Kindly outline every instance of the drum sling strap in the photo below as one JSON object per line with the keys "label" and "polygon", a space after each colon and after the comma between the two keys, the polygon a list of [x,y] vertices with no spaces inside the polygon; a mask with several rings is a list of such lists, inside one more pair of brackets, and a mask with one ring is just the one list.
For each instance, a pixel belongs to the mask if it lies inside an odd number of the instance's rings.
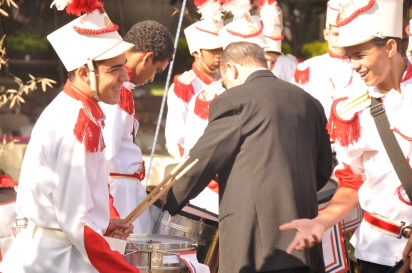
{"label": "drum sling strap", "polygon": [[404,189],[410,200],[412,200],[412,172],[411,168],[409,164],[405,158],[403,153],[399,145],[393,132],[390,128],[390,124],[387,117],[384,106],[382,102],[381,98],[376,98],[372,97],[370,111],[371,115],[374,119],[377,129],[383,144],[396,173]]}

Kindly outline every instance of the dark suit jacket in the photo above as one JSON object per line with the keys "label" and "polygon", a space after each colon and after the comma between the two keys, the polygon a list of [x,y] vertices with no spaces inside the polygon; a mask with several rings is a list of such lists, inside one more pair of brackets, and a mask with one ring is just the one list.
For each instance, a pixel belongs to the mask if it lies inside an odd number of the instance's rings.
{"label": "dark suit jacket", "polygon": [[190,200],[197,196],[208,184],[213,177],[218,173],[220,203],[219,220],[220,246],[219,253],[220,257],[219,272],[263,272],[303,266],[309,266],[313,271],[324,272],[321,244],[307,250],[288,255],[285,250],[294,237],[295,232],[280,232],[278,226],[299,218],[315,218],[318,211],[317,197],[316,192],[326,184],[332,172],[331,165],[332,159],[329,136],[326,130],[326,119],[323,108],[319,102],[300,88],[277,78],[268,70],[252,72],[244,84],[228,90],[215,99],[210,106],[209,123],[203,135],[191,150],[189,163],[198,157],[199,161],[168,193],[166,207],[173,216]]}

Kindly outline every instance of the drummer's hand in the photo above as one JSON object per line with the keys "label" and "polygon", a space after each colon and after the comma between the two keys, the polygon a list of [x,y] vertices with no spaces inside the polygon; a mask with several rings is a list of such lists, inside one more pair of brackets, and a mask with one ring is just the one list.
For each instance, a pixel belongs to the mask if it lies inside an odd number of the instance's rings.
{"label": "drummer's hand", "polygon": [[108,226],[109,232],[113,230],[114,229],[116,229],[114,233],[111,237],[115,238],[122,239],[126,240],[133,230],[134,226],[131,224],[127,224],[122,221],[124,220],[118,219],[111,219],[109,227]]}
{"label": "drummer's hand", "polygon": [[411,258],[412,252],[412,236],[410,236],[410,237],[407,242],[407,243],[403,252],[403,262],[406,263],[404,264],[409,263],[408,267],[412,270],[412,256]]}
{"label": "drummer's hand", "polygon": [[323,234],[325,230],[324,226],[314,220],[304,219],[300,219],[298,220],[293,220],[292,222],[281,225],[279,228],[282,231],[289,231],[293,229],[297,231],[295,236],[293,240],[289,245],[286,251],[289,255],[295,250],[302,251],[306,248],[312,247],[316,244],[320,243]]}
{"label": "drummer's hand", "polygon": [[167,197],[168,193],[168,191],[166,191],[159,199],[159,200],[162,204],[166,204]]}

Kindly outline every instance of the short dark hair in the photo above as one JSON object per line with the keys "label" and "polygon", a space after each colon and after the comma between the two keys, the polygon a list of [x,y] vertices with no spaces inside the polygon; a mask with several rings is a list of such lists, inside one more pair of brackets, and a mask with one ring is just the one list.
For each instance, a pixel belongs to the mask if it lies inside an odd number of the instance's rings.
{"label": "short dark hair", "polygon": [[400,53],[401,53],[401,43],[402,39],[400,38],[393,37],[389,37],[381,38],[377,37],[372,40],[372,41],[375,46],[375,47],[380,48],[384,47],[389,40],[391,39],[395,40],[395,41],[397,45],[397,52]]}
{"label": "short dark hair", "polygon": [[233,62],[240,65],[245,66],[253,65],[260,66],[267,68],[267,64],[264,53],[263,49],[258,45],[253,43],[245,42],[232,42],[225,48],[222,54],[221,59],[221,69],[226,72],[226,66],[225,66],[227,62]]}
{"label": "short dark hair", "polygon": [[127,33],[124,38],[124,41],[131,43],[135,45],[131,50],[131,52],[153,52],[154,55],[153,62],[162,61],[168,60],[170,63],[173,59],[174,47],[172,37],[170,33],[164,26],[157,22],[151,20],[147,20],[135,24]]}

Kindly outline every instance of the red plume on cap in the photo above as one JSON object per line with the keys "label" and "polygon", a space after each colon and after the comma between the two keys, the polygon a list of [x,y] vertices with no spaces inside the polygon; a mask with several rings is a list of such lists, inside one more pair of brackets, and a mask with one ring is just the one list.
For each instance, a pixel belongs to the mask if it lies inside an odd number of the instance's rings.
{"label": "red plume on cap", "polygon": [[259,0],[258,2],[258,6],[260,7],[264,5],[266,1],[268,2],[268,5],[270,5],[276,2],[277,2],[277,0]]}
{"label": "red plume on cap", "polygon": [[103,7],[103,3],[102,3],[97,0],[72,0],[72,2],[67,6],[66,11],[69,14],[74,14],[78,16],[80,16],[82,12],[90,13],[91,12],[96,9]]}
{"label": "red plume on cap", "polygon": [[63,10],[65,7],[68,14],[74,14],[78,16],[80,16],[83,12],[88,13],[90,13],[96,9],[101,8],[103,7],[103,3],[98,1],[99,0],[56,0],[51,4],[51,8],[55,4],[58,10]]}
{"label": "red plume on cap", "polygon": [[209,0],[195,0],[194,3],[197,7],[201,6],[202,5]]}

